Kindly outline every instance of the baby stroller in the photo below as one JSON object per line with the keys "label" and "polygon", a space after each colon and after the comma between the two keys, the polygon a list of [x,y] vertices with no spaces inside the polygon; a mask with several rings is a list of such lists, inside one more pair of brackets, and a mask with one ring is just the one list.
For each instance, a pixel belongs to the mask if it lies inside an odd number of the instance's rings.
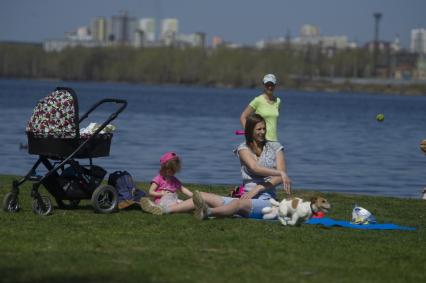
{"label": "baby stroller", "polygon": [[[38,190],[40,185],[43,185],[56,201],[59,208],[69,209],[76,208],[82,199],[90,199],[96,212],[103,213],[110,213],[116,209],[118,201],[118,194],[114,187],[107,185],[103,186],[101,183],[107,172],[99,166],[93,165],[92,158],[109,156],[111,142],[113,134],[105,131],[106,127],[127,107],[127,101],[119,99],[103,99],[94,104],[84,115],[79,118],[78,111],[78,101],[74,90],[70,88],[59,87],[43,99],[39,101],[27,126],[26,131],[28,142],[28,153],[38,155],[38,159],[23,179],[13,181],[11,192],[7,193],[3,200],[3,210],[9,212],[18,212],[20,208],[18,195],[20,186],[28,180],[33,182],[31,193],[33,212],[40,215],[49,215],[52,211],[52,204],[49,196],[42,196]],[[117,109],[99,126],[90,134],[80,134],[80,125],[96,108],[105,103],[117,103]],[[47,170],[43,176],[37,175],[36,170],[42,163]],[[89,159],[89,165],[82,165],[75,159]]]}

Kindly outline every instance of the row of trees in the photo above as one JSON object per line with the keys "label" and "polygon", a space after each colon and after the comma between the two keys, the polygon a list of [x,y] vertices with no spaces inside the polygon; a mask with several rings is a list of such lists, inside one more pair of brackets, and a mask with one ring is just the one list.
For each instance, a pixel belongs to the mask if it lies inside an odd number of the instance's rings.
{"label": "row of trees", "polygon": [[360,49],[335,51],[331,55],[318,48],[313,46],[302,49],[285,48],[279,49],[264,49],[260,50],[249,48],[232,49],[228,48],[220,48],[209,50],[194,48],[181,49],[175,48],[143,48],[137,49],[129,47],[91,48],[78,48],[66,49],[61,52],[44,52],[41,45],[1,43],[0,48],[0,77],[21,78],[47,78],[67,80],[83,80],[129,82],[186,84],[219,85],[242,87],[251,87],[258,86],[261,76],[267,72],[275,73],[283,83],[290,87],[298,81],[294,78],[329,77],[367,77],[371,75],[372,53]]}

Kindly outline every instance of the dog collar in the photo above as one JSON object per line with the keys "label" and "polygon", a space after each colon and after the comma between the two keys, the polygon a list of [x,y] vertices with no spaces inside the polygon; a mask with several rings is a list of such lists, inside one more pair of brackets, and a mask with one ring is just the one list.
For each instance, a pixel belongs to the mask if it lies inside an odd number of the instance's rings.
{"label": "dog collar", "polygon": [[317,215],[318,212],[315,212],[313,207],[311,202],[310,207],[311,210],[313,215]]}

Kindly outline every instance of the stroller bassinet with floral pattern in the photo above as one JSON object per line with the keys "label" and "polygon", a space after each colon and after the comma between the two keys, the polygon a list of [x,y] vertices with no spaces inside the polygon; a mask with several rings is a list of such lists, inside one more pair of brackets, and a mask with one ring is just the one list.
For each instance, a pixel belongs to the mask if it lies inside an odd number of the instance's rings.
{"label": "stroller bassinet with floral pattern", "polygon": [[[80,136],[79,126],[80,122],[78,115],[78,102],[77,97],[72,89],[58,89],[39,101],[27,126],[26,131],[28,139],[28,150],[30,154],[43,155],[52,158],[62,158],[67,157],[90,138],[88,135]],[[112,133],[94,135],[94,137],[85,146],[81,147],[79,151],[75,153],[75,158],[84,158],[103,157],[109,155]]]}
{"label": "stroller bassinet with floral pattern", "polygon": [[[49,198],[38,193],[38,187],[42,184],[56,200],[60,208],[75,208],[81,199],[91,199],[96,212],[107,213],[112,212],[117,207],[117,193],[113,187],[100,185],[106,174],[103,168],[92,164],[92,158],[109,156],[111,143],[113,134],[104,131],[108,124],[118,116],[127,106],[127,101],[119,99],[103,99],[93,105],[84,115],[79,118],[78,111],[78,101],[74,90],[70,88],[58,87],[46,97],[39,101],[26,127],[29,154],[39,155],[38,160],[22,180],[13,182],[12,191],[6,195],[3,201],[3,210],[10,212],[18,212],[20,207],[18,197],[20,185],[28,180],[34,181],[33,188],[30,194],[33,198],[33,212],[42,215],[48,215],[53,209]],[[105,103],[115,103],[121,106],[90,134],[80,134],[80,125],[96,108]],[[44,176],[38,176],[35,171],[41,163],[49,170]],[[90,165],[81,165],[77,159],[90,159]]]}

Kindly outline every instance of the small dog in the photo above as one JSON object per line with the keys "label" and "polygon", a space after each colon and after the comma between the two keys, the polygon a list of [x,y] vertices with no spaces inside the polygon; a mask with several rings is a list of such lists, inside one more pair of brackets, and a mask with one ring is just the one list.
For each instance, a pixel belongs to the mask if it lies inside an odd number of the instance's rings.
{"label": "small dog", "polygon": [[273,214],[278,217],[279,221],[284,225],[297,226],[311,218],[314,213],[321,211],[327,213],[331,206],[325,198],[321,197],[313,197],[310,202],[304,201],[300,198],[284,199],[280,203],[270,198],[270,201],[273,207],[267,207],[262,210],[262,212],[264,215],[264,219],[272,219]]}
{"label": "small dog", "polygon": [[422,197],[422,199],[426,200],[426,186],[423,190]]}

